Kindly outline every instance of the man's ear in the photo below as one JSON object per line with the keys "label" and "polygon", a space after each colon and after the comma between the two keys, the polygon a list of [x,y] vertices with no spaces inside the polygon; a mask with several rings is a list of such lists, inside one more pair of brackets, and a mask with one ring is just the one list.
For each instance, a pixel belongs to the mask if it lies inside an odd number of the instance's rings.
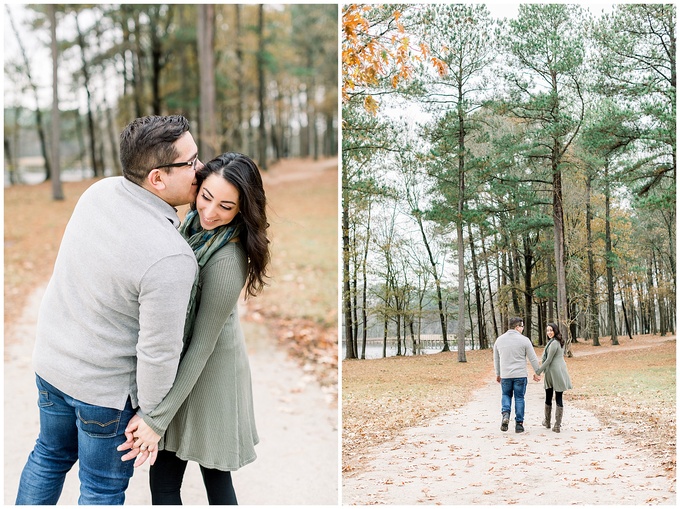
{"label": "man's ear", "polygon": [[166,187],[164,180],[164,174],[161,170],[157,169],[152,169],[149,173],[146,180],[149,186],[150,185],[152,189],[159,191],[163,191]]}

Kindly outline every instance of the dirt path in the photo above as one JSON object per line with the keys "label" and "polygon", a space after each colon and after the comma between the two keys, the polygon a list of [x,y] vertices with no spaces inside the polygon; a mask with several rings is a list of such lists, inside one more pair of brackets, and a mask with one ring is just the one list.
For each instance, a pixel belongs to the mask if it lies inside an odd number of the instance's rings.
{"label": "dirt path", "polygon": [[[261,440],[256,449],[258,460],[234,473],[234,483],[239,503],[249,505],[336,505],[338,500],[338,413],[334,395],[327,395],[311,376],[306,374],[277,347],[275,341],[262,325],[244,322],[243,327],[247,339],[252,373],[256,419]],[[12,330],[16,340],[6,348],[5,363],[4,504],[13,506],[21,470],[38,434],[38,411],[35,403],[37,396],[31,361],[38,306],[44,290],[44,286],[31,295],[18,326]],[[207,504],[199,469],[195,463],[190,463],[183,487],[183,502],[192,505]],[[126,504],[150,505],[148,485],[148,464],[136,470],[126,494]],[[76,466],[67,477],[60,504],[77,504],[79,488]]]}
{"label": "dirt path", "polygon": [[446,413],[423,426],[406,429],[397,439],[374,448],[363,472],[344,477],[342,495],[344,504],[440,504],[449,505],[494,504],[558,505],[591,504],[631,505],[650,504],[676,504],[675,483],[653,468],[648,461],[644,450],[637,450],[625,444],[590,412],[573,405],[565,395],[565,414],[560,435],[541,426],[544,392],[542,383],[530,382],[526,397],[525,434],[515,434],[513,420],[509,432],[500,432],[500,387],[494,380],[475,393],[470,402],[459,410]]}

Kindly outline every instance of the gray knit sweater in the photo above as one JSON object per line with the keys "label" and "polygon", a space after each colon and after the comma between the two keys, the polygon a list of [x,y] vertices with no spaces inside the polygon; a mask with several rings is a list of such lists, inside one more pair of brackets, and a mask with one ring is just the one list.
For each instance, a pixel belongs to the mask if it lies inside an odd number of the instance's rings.
{"label": "gray knit sweater", "polygon": [[93,405],[123,409],[128,398],[144,412],[149,412],[160,402],[172,385],[178,365],[187,306],[197,267],[194,253],[176,229],[180,222],[175,209],[150,192],[122,177],[111,177],[93,184],[80,198],[65,231],[52,275],[40,307],[34,355],[35,372],[48,382],[72,397]]}
{"label": "gray knit sweater", "polygon": [[531,341],[525,336],[512,329],[498,337],[493,347],[496,375],[502,378],[524,378],[528,377],[527,364],[528,359],[536,373],[539,369],[539,363]]}

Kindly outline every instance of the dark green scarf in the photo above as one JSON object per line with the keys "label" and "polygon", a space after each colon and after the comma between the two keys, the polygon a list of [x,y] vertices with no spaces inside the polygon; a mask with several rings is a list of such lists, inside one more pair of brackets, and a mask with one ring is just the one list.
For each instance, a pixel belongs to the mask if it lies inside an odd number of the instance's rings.
{"label": "dark green scarf", "polygon": [[199,273],[211,256],[230,241],[238,236],[242,226],[240,215],[228,225],[221,226],[212,230],[204,230],[200,224],[200,219],[197,211],[191,210],[180,227],[179,231],[194,251],[199,267],[192,290],[188,307],[184,331],[184,344],[186,349],[192,334],[198,306],[197,298],[198,294]]}
{"label": "dark green scarf", "polygon": [[544,349],[544,353],[543,351],[541,362],[544,363],[547,358],[548,347],[550,346],[553,341],[557,341],[554,337],[549,340]]}

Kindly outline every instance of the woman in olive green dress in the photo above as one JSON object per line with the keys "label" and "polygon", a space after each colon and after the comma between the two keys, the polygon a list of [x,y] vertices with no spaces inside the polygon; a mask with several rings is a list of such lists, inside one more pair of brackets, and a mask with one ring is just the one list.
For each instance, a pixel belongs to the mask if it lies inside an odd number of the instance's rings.
{"label": "woman in olive green dress", "polygon": [[537,374],[545,373],[544,380],[544,386],[546,394],[545,403],[545,417],[542,424],[547,428],[551,428],[551,419],[553,392],[554,392],[556,405],[555,420],[552,431],[560,433],[563,414],[563,392],[572,388],[570,379],[564,357],[564,342],[558,326],[553,323],[549,323],[546,328],[546,334],[549,340],[544,350],[541,362],[541,366]]}
{"label": "woman in olive green dress", "polygon": [[133,451],[123,458],[135,457],[135,450],[151,453],[150,481],[153,504],[172,505],[181,504],[180,490],[187,463],[190,459],[199,463],[210,504],[233,505],[237,503],[230,473],[256,459],[254,447],[259,441],[254,419],[250,369],[243,334],[240,326],[237,302],[244,286],[246,296],[254,296],[262,290],[270,257],[267,235],[266,200],[259,169],[251,159],[241,154],[228,153],[215,158],[197,172],[198,190],[197,198],[180,229],[196,254],[200,269],[187,316],[184,350],[173,387],[157,408],[127,428],[128,442]]}

